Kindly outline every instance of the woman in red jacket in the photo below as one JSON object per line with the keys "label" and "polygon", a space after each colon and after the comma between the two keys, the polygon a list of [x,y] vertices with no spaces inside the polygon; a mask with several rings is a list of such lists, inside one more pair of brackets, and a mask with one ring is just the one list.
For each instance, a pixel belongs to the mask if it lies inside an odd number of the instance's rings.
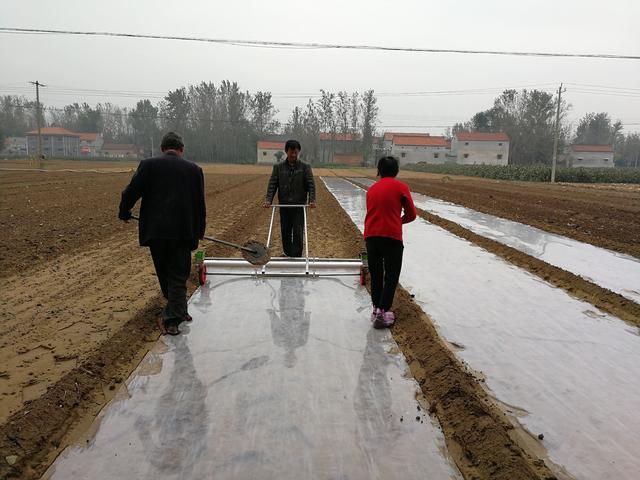
{"label": "woman in red jacket", "polygon": [[378,175],[381,179],[369,188],[366,195],[367,215],[366,213],[364,236],[366,244],[371,282],[371,295],[373,306],[372,319],[374,328],[390,327],[395,322],[395,314],[390,311],[401,270],[403,252],[402,225],[416,219],[416,210],[408,186],[395,179],[399,170],[398,159],[392,156],[384,156],[377,163]]}

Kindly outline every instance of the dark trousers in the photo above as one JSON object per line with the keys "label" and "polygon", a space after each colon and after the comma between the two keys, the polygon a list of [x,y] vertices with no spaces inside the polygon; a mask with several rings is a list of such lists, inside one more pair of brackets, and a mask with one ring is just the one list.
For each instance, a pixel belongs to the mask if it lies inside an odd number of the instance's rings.
{"label": "dark trousers", "polygon": [[391,308],[396,288],[398,284],[402,264],[402,260],[404,247],[401,241],[386,237],[367,237],[366,244],[371,284],[371,297],[373,306],[387,311]]}
{"label": "dark trousers", "polygon": [[162,319],[181,322],[187,314],[186,282],[190,274],[191,266],[191,250],[189,242],[183,240],[155,239],[150,244],[150,249],[157,276],[163,295],[167,299],[167,303],[162,313]]}
{"label": "dark trousers", "polygon": [[291,257],[301,257],[303,250],[304,220],[304,213],[303,208],[280,208],[280,218],[282,242],[285,255]]}

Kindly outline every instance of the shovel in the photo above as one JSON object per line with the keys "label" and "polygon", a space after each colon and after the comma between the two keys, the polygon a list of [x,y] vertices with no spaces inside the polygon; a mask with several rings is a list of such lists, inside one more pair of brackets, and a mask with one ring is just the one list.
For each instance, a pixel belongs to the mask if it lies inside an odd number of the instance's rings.
{"label": "shovel", "polygon": [[[240,250],[243,257],[246,260],[251,264],[261,266],[266,264],[270,259],[269,249],[263,244],[254,240],[250,240],[243,245],[236,244],[205,235],[203,238],[210,241],[235,248]],[[139,221],[138,217],[132,215],[130,218]]]}

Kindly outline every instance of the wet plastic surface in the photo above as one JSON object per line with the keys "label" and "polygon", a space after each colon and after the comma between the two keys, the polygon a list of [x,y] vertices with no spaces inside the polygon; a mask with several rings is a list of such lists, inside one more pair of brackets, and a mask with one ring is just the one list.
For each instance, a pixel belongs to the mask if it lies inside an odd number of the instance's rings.
{"label": "wet plastic surface", "polygon": [[[444,338],[456,346],[457,355],[485,376],[487,385],[507,411],[517,416],[534,438],[541,432],[551,459],[579,479],[637,479],[640,471],[640,413],[640,337],[639,330],[576,299],[478,247],[418,218],[404,228],[405,251],[400,283],[411,292],[433,320]],[[357,225],[362,231],[366,205],[365,191],[342,179],[324,178],[326,184]]]}
{"label": "wet plastic surface", "polygon": [[[412,192],[412,196],[416,207],[456,223],[478,234],[516,249],[550,264],[561,268],[584,278],[600,286],[622,295],[636,303],[640,303],[640,259],[544,231],[534,227],[480,212],[455,204]],[[359,184],[369,186],[375,182],[367,178],[352,178],[351,180]]]}
{"label": "wet plastic surface", "polygon": [[416,400],[417,383],[405,377],[407,365],[388,332],[371,329],[369,318],[369,295],[353,278],[331,279],[274,278],[255,280],[250,277],[213,277],[192,296],[189,309],[194,323],[181,325],[183,336],[163,337],[155,350],[147,355],[118,397],[103,410],[86,439],[65,450],[43,478],[59,479],[300,479],[304,478],[335,479],[403,478],[456,479],[461,478],[446,456],[442,434]]}

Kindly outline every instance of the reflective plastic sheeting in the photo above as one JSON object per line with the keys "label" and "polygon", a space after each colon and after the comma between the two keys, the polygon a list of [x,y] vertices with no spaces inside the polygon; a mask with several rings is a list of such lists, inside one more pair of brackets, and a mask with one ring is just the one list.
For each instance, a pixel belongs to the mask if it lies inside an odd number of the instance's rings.
{"label": "reflective plastic sheeting", "polygon": [[[601,248],[527,225],[480,212],[455,204],[412,192],[412,196],[416,207],[460,225],[484,237],[489,238],[516,249],[550,264],[561,268],[584,278],[589,281],[623,296],[640,304],[640,260],[631,256]],[[368,187],[376,182],[367,178],[352,178],[350,180]]]}
{"label": "reflective plastic sheeting", "polygon": [[415,396],[419,389],[414,380],[406,378],[407,366],[388,332],[370,328],[370,303],[367,292],[352,278],[274,278],[257,280],[244,276],[213,277],[192,296],[189,309],[195,321],[181,325],[184,335],[162,338],[156,349],[148,354],[117,398],[103,410],[86,440],[66,449],[46,474],[51,479],[298,479],[370,479],[402,478],[461,479],[447,457],[442,433],[419,406]]}
{"label": "reflective plastic sheeting", "polygon": [[[577,300],[534,276],[507,263],[498,257],[419,218],[404,228],[404,257],[400,283],[411,292],[433,320],[445,339],[460,347],[456,355],[486,377],[486,384],[508,411],[514,414],[534,437],[542,432],[550,458],[578,479],[610,478],[636,480],[640,471],[640,414],[640,337],[638,329],[598,310],[590,304]],[[325,178],[325,183],[362,231],[366,204],[365,191],[344,180]]]}

